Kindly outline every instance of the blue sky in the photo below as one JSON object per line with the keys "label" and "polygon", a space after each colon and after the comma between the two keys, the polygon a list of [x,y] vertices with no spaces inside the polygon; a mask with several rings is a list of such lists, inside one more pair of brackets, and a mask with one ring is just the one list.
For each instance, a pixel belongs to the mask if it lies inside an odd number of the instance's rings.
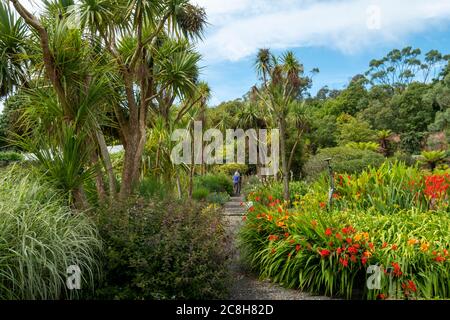
{"label": "blue sky", "polygon": [[276,0],[192,0],[207,10],[209,24],[204,41],[198,45],[203,57],[202,79],[207,81],[212,88],[213,94],[210,104],[215,105],[221,102],[241,97],[257,80],[252,63],[259,47],[272,48],[274,53],[279,54],[286,50],[293,50],[308,71],[315,67],[320,68],[320,73],[315,76],[311,93],[314,93],[324,85],[337,89],[342,89],[353,75],[367,71],[370,59],[382,57],[393,48],[402,48],[408,45],[421,48],[424,53],[432,49],[437,49],[446,54],[450,54],[450,0]]}

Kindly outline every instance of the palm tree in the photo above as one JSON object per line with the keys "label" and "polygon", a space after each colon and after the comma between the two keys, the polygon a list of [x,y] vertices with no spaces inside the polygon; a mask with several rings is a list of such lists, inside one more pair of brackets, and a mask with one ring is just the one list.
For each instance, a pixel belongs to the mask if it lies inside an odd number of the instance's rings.
{"label": "palm tree", "polygon": [[[301,97],[302,92],[310,85],[311,78],[303,76],[304,69],[302,65],[295,56],[293,52],[289,51],[284,54],[279,58],[267,59],[268,56],[274,57],[269,52],[261,51],[257,58],[261,58],[259,65],[259,69],[267,73],[267,81],[263,83],[261,89],[255,87],[254,90],[267,109],[272,115],[279,128],[280,138],[280,148],[282,169],[283,181],[283,195],[285,200],[289,200],[289,176],[286,141],[287,139],[287,119],[290,105]],[[268,61],[272,61],[269,65]]]}
{"label": "palm tree", "polygon": [[386,157],[389,156],[389,147],[388,149],[389,142],[389,138],[390,138],[392,134],[391,130],[381,130],[377,132],[377,137],[382,151],[384,156]]}
{"label": "palm tree", "polygon": [[436,168],[439,163],[443,162],[446,157],[446,152],[442,150],[439,150],[435,151],[424,151],[421,153],[421,157],[420,161],[428,165],[431,171],[432,171]]}
{"label": "palm tree", "polygon": [[25,58],[27,55],[28,45],[25,40],[28,35],[28,31],[25,23],[22,18],[18,18],[11,9],[8,3],[1,2],[0,5],[0,98],[6,97],[13,92],[15,88],[22,85],[26,85],[29,80],[28,68],[29,64],[29,60]]}
{"label": "palm tree", "polygon": [[[120,194],[121,199],[127,198],[132,191],[132,187],[138,180],[146,138],[147,120],[150,108],[155,105],[156,99],[167,94],[179,97],[183,93],[195,89],[192,73],[186,74],[183,70],[196,63],[194,55],[178,53],[175,60],[170,63],[159,54],[161,47],[161,40],[172,38],[185,39],[201,38],[206,21],[205,10],[192,4],[187,0],[168,0],[162,1],[82,0],[70,9],[65,10],[65,4],[53,20],[62,25],[66,19],[72,21],[79,15],[82,31],[87,34],[93,48],[113,65],[114,70],[109,73],[112,85],[121,101],[111,103],[117,120],[121,138],[125,149],[125,155]],[[18,0],[9,0],[28,25],[34,29],[39,38],[42,55],[47,78],[55,91],[64,114],[65,122],[75,121],[72,108],[74,95],[66,90],[71,87],[64,85],[65,79],[57,67],[58,57],[51,48],[53,34],[49,33],[43,22],[26,10]],[[73,70],[73,75],[77,74],[77,70]]]}

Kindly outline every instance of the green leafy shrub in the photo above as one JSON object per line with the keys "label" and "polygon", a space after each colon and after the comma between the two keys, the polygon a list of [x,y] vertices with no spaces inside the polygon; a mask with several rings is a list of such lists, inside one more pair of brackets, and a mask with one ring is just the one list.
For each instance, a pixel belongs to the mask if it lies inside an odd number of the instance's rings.
{"label": "green leafy shrub", "polygon": [[111,299],[213,299],[226,297],[229,278],[228,264],[229,252],[225,244],[229,242],[224,231],[219,210],[213,206],[205,207],[196,202],[167,200],[159,200],[152,202],[137,200],[126,209],[107,208],[100,213],[98,222],[102,237],[106,244],[104,268],[106,273],[105,282],[101,283],[96,293],[98,298]]}
{"label": "green leafy shrub", "polygon": [[24,159],[24,157],[19,153],[11,151],[3,151],[5,152],[0,152],[0,162],[2,161],[6,162],[10,162],[23,161]]}
{"label": "green leafy shrub", "polygon": [[1,214],[0,233],[0,299],[51,299],[74,298],[80,294],[80,290],[68,290],[66,285],[67,267],[73,265],[78,265],[81,270],[83,292],[87,292],[93,287],[95,278],[99,276],[98,254],[101,248],[101,243],[94,223],[83,213],[74,214],[63,200],[63,197],[48,184],[35,177],[25,176],[15,170],[4,172],[0,180],[0,210]]}
{"label": "green leafy shrub", "polygon": [[141,196],[148,199],[155,197],[162,199],[168,197],[166,196],[170,195],[171,189],[169,185],[160,182],[154,178],[152,177],[145,177],[140,183],[139,188],[139,192],[140,196]]}
{"label": "green leafy shrub", "polygon": [[200,187],[193,190],[192,194],[192,198],[196,200],[206,200],[206,199],[210,193],[208,189],[203,187]]}
{"label": "green leafy shrub", "polygon": [[378,167],[384,162],[384,158],[382,155],[372,151],[366,150],[361,150],[345,147],[336,147],[334,148],[328,148],[322,149],[314,156],[308,160],[304,167],[304,172],[306,173],[308,180],[312,180],[320,176],[320,174],[326,171],[328,167],[325,159],[330,158],[332,159],[331,163],[334,171],[341,173],[354,173],[361,172],[369,166]]}
{"label": "green leafy shrub", "polygon": [[226,192],[230,195],[234,194],[233,193],[233,186],[231,177],[224,174],[209,174],[202,176],[198,176],[194,178],[194,185],[195,189],[202,187],[207,189],[210,193],[217,192]]}
{"label": "green leafy shrub", "polygon": [[215,172],[227,175],[233,175],[237,170],[239,171],[241,175],[247,174],[249,168],[248,166],[244,164],[234,163],[226,163],[228,164],[219,165],[215,168]]}
{"label": "green leafy shrub", "polygon": [[224,192],[219,192],[221,193],[212,193],[207,195],[206,200],[207,202],[216,204],[223,205],[230,200],[230,196],[228,193]]}
{"label": "green leafy shrub", "polygon": [[375,152],[377,152],[380,148],[379,144],[375,142],[350,142],[345,145],[346,147],[361,150],[367,150]]}

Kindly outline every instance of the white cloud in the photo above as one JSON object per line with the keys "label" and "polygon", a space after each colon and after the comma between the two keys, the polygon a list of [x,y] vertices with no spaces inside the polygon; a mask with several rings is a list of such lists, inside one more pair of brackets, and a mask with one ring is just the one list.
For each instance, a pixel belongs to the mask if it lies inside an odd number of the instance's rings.
{"label": "white cloud", "polygon": [[[198,4],[205,7],[211,24],[205,40],[199,47],[207,62],[214,62],[226,60],[236,61],[254,54],[258,48],[267,47],[278,49],[307,46],[324,46],[336,49],[346,53],[355,53],[362,49],[382,43],[399,41],[408,34],[424,30],[431,25],[436,25],[450,21],[450,0],[322,0],[317,1],[307,0],[280,0],[276,1],[266,0],[195,0]],[[370,21],[369,15],[373,6],[378,7],[380,12],[380,28],[374,29],[367,26]]]}

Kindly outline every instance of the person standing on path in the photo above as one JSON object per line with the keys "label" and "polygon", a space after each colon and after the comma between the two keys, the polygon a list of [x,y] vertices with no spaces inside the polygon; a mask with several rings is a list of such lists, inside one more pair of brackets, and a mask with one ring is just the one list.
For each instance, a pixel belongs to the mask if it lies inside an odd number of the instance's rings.
{"label": "person standing on path", "polygon": [[233,178],[234,194],[236,195],[240,195],[241,183],[241,179],[239,171],[238,170],[234,173]]}

